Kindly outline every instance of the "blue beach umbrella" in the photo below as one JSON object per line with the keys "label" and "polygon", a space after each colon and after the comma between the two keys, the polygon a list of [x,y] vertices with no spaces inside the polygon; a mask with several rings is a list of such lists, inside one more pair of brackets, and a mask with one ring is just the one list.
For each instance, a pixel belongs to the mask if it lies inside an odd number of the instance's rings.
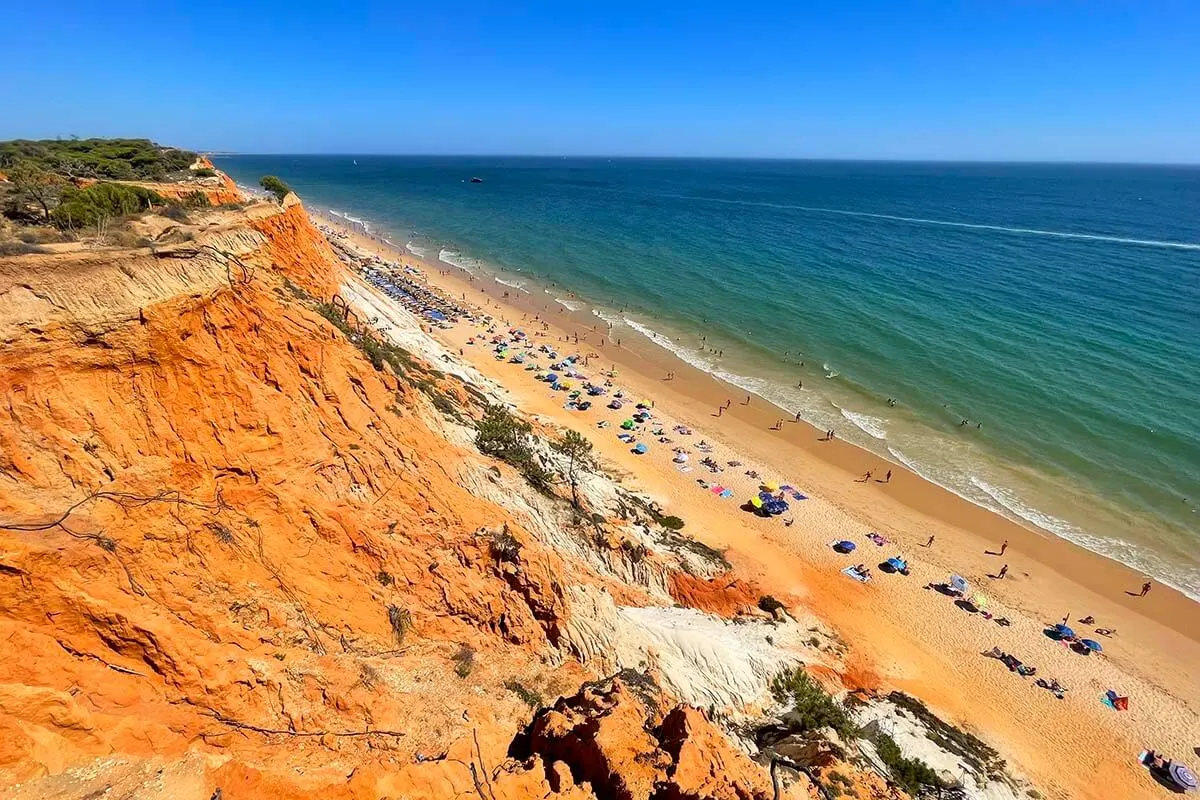
{"label": "blue beach umbrella", "polygon": [[856,544],[848,540],[842,540],[836,543],[835,548],[842,552],[847,553],[854,551],[856,548]]}
{"label": "blue beach umbrella", "polygon": [[1075,632],[1068,626],[1062,623],[1055,625],[1054,630],[1057,635],[1061,638],[1075,638]]}
{"label": "blue beach umbrella", "polygon": [[1100,643],[1094,640],[1088,639],[1083,639],[1079,643],[1091,651],[1098,652],[1102,652],[1103,649]]}
{"label": "blue beach umbrella", "polygon": [[897,571],[901,571],[907,568],[906,563],[901,559],[897,557],[893,557],[888,559],[886,563],[888,564]]}
{"label": "blue beach umbrella", "polygon": [[639,443],[633,448],[635,453],[640,455],[645,454],[648,450],[647,446],[643,443]]}

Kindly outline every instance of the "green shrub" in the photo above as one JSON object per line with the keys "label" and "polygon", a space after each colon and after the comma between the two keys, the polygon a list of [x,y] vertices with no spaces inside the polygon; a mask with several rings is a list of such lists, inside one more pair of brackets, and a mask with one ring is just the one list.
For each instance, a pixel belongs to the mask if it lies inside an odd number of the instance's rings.
{"label": "green shrub", "polygon": [[110,183],[98,183],[83,189],[71,187],[63,191],[62,200],[52,213],[52,219],[60,228],[89,227],[105,221],[145,211],[155,204],[163,204],[163,198],[153,191],[142,187]]}
{"label": "green shrub", "polygon": [[505,683],[505,688],[515,694],[532,709],[536,710],[545,704],[543,697],[537,692],[532,690],[515,680],[510,680]]}
{"label": "green shrub", "polygon": [[659,517],[658,523],[669,530],[678,531],[682,529],[685,525],[684,520],[677,516],[671,515]]}
{"label": "green shrub", "polygon": [[183,197],[182,204],[186,207],[192,209],[204,209],[211,208],[211,202],[206,194],[200,191],[193,191]]}
{"label": "green shrub", "polygon": [[202,167],[195,170],[193,170],[193,175],[197,177],[216,177],[217,173],[213,168]]}
{"label": "green shrub", "polygon": [[288,193],[292,191],[288,185],[276,176],[268,175],[260,178],[260,186],[275,196],[277,200],[281,202]]}
{"label": "green shrub", "polygon": [[532,427],[529,423],[515,416],[504,406],[488,405],[483,416],[476,424],[476,445],[482,453],[499,459],[519,469],[529,483],[540,490],[548,491],[553,479],[551,473],[542,466],[536,457],[530,443]]}
{"label": "green shrub", "polygon": [[786,610],[786,606],[782,602],[770,595],[763,595],[758,602],[758,607],[762,610],[772,615],[779,610]]}
{"label": "green shrub", "polygon": [[475,650],[468,645],[462,643],[451,659],[455,662],[455,672],[458,677],[464,678],[468,677],[474,668],[475,660]]}
{"label": "green shrub", "polygon": [[800,667],[777,675],[772,684],[772,693],[777,702],[791,705],[787,720],[800,732],[814,730],[824,727],[830,727],[844,739],[850,739],[857,735],[857,729],[850,719],[844,707],[836,701]]}
{"label": "green shrub", "polygon": [[412,625],[412,620],[411,613],[406,609],[401,608],[395,605],[388,605],[388,612],[389,623],[396,641],[398,645],[403,645],[404,639],[408,631]]}
{"label": "green shrub", "polygon": [[918,759],[905,758],[892,738],[881,732],[877,732],[872,739],[880,758],[887,766],[894,782],[915,798],[926,787],[939,788],[943,786],[943,781],[929,765]]}

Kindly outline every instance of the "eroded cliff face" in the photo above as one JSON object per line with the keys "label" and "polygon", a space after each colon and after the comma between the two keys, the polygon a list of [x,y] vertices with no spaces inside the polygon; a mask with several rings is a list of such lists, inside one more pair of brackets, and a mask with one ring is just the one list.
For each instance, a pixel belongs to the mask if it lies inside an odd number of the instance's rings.
{"label": "eroded cliff face", "polygon": [[[595,671],[571,656],[572,592],[619,598],[624,605],[663,605],[652,583],[628,585],[547,544],[507,508],[466,487],[461,475],[503,472],[445,434],[430,389],[471,406],[464,387],[416,361],[401,375],[378,369],[313,306],[339,284],[339,262],[292,195],[283,202],[216,214],[197,225],[191,242],[152,249],[0,258],[0,642],[0,793],[18,797],[79,797],[111,789],[129,797],[333,797],[768,797],[769,779],[698,711],[648,704],[620,682],[577,692]],[[673,577],[666,582],[684,601],[725,613],[753,602],[754,590],[733,580]],[[531,706],[573,695],[532,721]]]}

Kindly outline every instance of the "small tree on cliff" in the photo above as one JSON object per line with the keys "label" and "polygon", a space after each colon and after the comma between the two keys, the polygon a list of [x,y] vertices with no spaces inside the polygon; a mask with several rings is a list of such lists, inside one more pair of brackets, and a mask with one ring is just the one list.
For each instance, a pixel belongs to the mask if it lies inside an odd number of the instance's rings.
{"label": "small tree on cliff", "polygon": [[267,175],[260,178],[260,185],[275,196],[278,201],[282,202],[285,196],[292,191],[290,187],[278,177],[271,175]]}
{"label": "small tree on cliff", "polygon": [[61,195],[66,183],[60,176],[40,168],[30,163],[19,162],[7,170],[7,177],[22,197],[41,206],[46,222],[50,221],[50,205],[56,203]]}
{"label": "small tree on cliff", "polygon": [[554,450],[568,458],[567,477],[570,484],[572,495],[572,504],[577,510],[579,506],[577,488],[577,470],[591,470],[593,466],[592,455],[592,443],[586,438],[575,430],[569,430],[551,445]]}

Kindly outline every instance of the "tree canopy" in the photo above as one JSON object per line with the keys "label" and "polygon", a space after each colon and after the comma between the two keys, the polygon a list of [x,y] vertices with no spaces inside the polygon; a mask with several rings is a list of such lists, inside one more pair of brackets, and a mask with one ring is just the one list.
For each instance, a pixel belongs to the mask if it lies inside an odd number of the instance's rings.
{"label": "tree canopy", "polygon": [[271,175],[265,175],[260,180],[260,185],[266,190],[270,192],[281,202],[288,193],[292,191],[288,185],[278,177]]}
{"label": "tree canopy", "polygon": [[187,170],[197,157],[195,152],[161,146],[148,139],[92,139],[14,140],[0,142],[0,170],[8,170],[19,164],[23,164],[67,177],[124,180],[153,180],[160,181]]}

